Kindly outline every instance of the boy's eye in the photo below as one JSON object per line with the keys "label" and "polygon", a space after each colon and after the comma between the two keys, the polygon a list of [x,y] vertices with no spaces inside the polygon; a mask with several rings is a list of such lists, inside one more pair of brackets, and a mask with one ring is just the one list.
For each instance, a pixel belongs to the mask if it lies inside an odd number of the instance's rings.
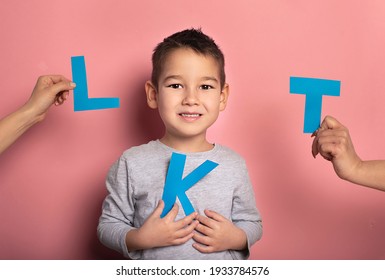
{"label": "boy's eye", "polygon": [[203,85],[199,87],[202,89],[205,90],[213,89],[214,87],[210,85]]}
{"label": "boy's eye", "polygon": [[182,85],[178,84],[173,84],[166,86],[170,88],[177,89],[182,88]]}

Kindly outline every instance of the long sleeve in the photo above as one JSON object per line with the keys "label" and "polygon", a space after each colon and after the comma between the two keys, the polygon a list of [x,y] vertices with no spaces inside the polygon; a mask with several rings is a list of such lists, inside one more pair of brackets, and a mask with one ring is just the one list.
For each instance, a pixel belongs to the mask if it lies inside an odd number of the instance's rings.
{"label": "long sleeve", "polygon": [[123,156],[118,161],[113,164],[109,171],[106,181],[106,186],[109,194],[104,200],[102,208],[102,212],[97,230],[99,239],[104,245],[121,253],[128,258],[137,258],[136,253],[130,254],[127,249],[125,241],[125,238],[128,231],[134,228],[134,224],[133,220],[134,214],[134,206],[133,191],[130,185],[127,163]]}
{"label": "long sleeve", "polygon": [[245,164],[243,160],[241,164],[242,164],[240,176],[241,176],[240,180],[241,184],[235,187],[233,198],[232,221],[237,227],[241,229],[246,233],[248,246],[247,250],[241,251],[231,251],[232,256],[236,259],[244,259],[248,258],[251,246],[262,237],[263,230],[262,227],[262,220],[260,214],[257,209],[255,199],[253,188]]}
{"label": "long sleeve", "polygon": [[[184,178],[208,159],[220,164],[215,169],[200,180],[185,193],[197,213],[203,213],[205,209],[213,210],[230,220],[246,233],[248,245],[247,249],[240,251],[227,250],[208,254],[202,254],[191,245],[195,242],[191,239],[182,245],[160,247],[138,251],[128,252],[126,244],[126,236],[129,231],[135,228],[140,228],[155,209],[162,197],[163,190],[171,155],[174,150],[164,145],[159,141],[151,141],[150,143],[128,149],[110,169],[107,177],[106,184],[108,195],[103,203],[103,207],[98,227],[98,237],[104,245],[119,252],[128,258],[135,259],[247,259],[252,245],[261,238],[262,232],[261,219],[255,204],[253,189],[247,171],[245,162],[239,155],[227,148],[217,145],[210,151],[199,153],[188,153],[184,169]],[[182,206],[177,198],[180,207],[176,220],[184,219],[185,215]]]}

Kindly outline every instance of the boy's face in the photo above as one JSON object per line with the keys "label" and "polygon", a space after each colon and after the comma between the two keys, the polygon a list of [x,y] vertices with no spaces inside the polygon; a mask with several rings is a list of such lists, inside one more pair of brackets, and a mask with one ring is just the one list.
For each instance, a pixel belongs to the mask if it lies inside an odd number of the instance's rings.
{"label": "boy's face", "polygon": [[166,136],[182,138],[191,137],[206,137],[206,131],[216,120],[220,111],[224,110],[226,106],[228,95],[228,87],[227,83],[221,90],[220,81],[220,76],[218,64],[213,57],[199,54],[190,49],[181,48],[173,51],[168,55],[163,66],[162,72],[159,78],[158,90],[148,81],[146,85],[147,99],[148,103],[151,108],[158,108],[161,117],[166,127]]}

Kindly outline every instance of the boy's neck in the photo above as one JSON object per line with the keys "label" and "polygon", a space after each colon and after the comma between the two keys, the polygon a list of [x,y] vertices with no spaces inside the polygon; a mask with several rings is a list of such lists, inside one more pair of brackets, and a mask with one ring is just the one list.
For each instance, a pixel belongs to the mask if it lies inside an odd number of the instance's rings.
{"label": "boy's neck", "polygon": [[208,142],[206,138],[200,138],[202,137],[196,138],[177,138],[166,134],[160,140],[161,143],[165,144],[165,145],[174,149],[181,152],[188,153],[201,152],[205,152],[213,149],[214,145]]}

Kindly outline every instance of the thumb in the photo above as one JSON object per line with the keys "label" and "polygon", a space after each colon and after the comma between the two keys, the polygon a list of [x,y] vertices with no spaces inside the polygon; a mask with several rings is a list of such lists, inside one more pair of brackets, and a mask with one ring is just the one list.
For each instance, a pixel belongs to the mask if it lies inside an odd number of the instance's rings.
{"label": "thumb", "polygon": [[55,84],[51,86],[50,91],[52,95],[55,95],[61,92],[66,91],[73,90],[76,86],[76,84],[72,82],[62,81],[60,82]]}
{"label": "thumb", "polygon": [[336,129],[342,127],[342,125],[338,120],[331,116],[326,116],[321,124],[320,128],[321,130],[326,129]]}
{"label": "thumb", "polygon": [[157,206],[153,212],[154,213],[150,216],[159,217],[160,217],[163,211],[165,205],[163,200],[160,200]]}

